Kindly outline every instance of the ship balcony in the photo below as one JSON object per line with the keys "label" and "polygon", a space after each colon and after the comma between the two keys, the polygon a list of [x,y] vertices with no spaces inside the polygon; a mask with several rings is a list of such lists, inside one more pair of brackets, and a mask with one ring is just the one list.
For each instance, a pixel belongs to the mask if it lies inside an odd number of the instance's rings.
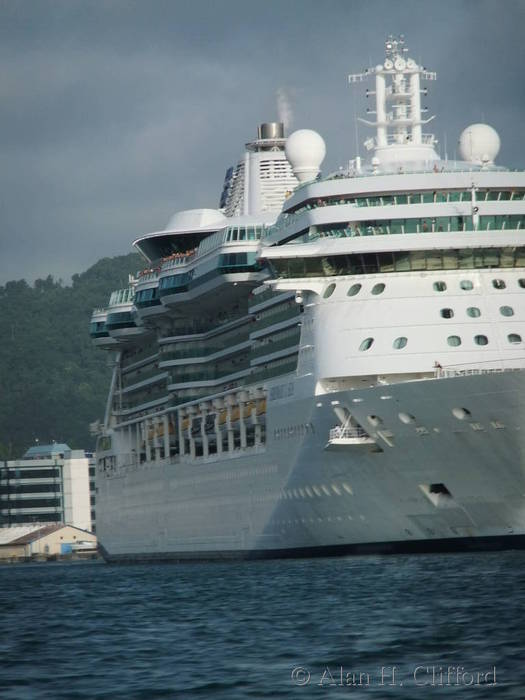
{"label": "ship balcony", "polygon": [[118,342],[110,336],[106,323],[107,319],[107,311],[104,309],[95,309],[92,315],[90,326],[90,336],[93,342],[93,344],[99,347],[114,347]]}
{"label": "ship balcony", "polygon": [[161,277],[160,276],[159,283],[158,294],[159,298],[169,295],[186,292],[188,291],[192,276],[191,272],[182,272]]}
{"label": "ship balcony", "polygon": [[263,269],[263,265],[257,260],[257,252],[245,252],[225,253],[220,255],[219,258],[218,269],[221,274],[227,274],[245,272],[259,272]]}
{"label": "ship balcony", "polygon": [[121,305],[108,312],[106,323],[106,328],[110,336],[120,342],[126,342],[147,332],[143,326],[138,326],[136,322],[136,317],[133,305],[130,303]]}
{"label": "ship balcony", "polygon": [[365,446],[375,444],[375,440],[362,428],[358,427],[344,427],[338,426],[330,430],[328,443],[324,449],[336,449]]}

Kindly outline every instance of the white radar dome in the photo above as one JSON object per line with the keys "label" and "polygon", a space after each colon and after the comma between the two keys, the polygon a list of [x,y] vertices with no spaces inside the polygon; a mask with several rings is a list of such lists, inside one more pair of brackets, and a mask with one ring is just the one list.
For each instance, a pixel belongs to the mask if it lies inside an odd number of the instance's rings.
{"label": "white radar dome", "polygon": [[464,160],[481,164],[492,163],[496,157],[500,149],[500,138],[496,130],[487,124],[478,123],[471,125],[464,129],[460,136],[459,143],[460,152],[461,156]]}
{"label": "white radar dome", "polygon": [[320,166],[326,154],[326,146],[323,138],[315,131],[308,129],[302,129],[294,132],[287,138],[285,148],[285,154],[292,167],[294,174],[300,182],[313,181],[320,171]]}

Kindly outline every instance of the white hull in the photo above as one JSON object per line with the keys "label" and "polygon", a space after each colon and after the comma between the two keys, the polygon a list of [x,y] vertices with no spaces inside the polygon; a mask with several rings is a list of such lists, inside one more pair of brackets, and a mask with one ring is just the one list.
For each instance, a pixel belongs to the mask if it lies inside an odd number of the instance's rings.
{"label": "white hull", "polygon": [[[292,378],[286,386],[293,396],[268,402],[266,446],[239,451],[235,458],[198,458],[188,462],[166,460],[125,467],[98,476],[97,533],[108,560],[240,557],[380,551],[417,551],[444,548],[522,546],[525,533],[525,434],[522,397],[525,389],[525,370],[412,382],[312,397],[310,378]],[[369,426],[368,416],[378,416],[383,421],[372,435],[376,444],[348,444],[326,449],[330,429],[338,422],[334,413],[334,402],[350,407],[361,425]],[[424,493],[426,485],[444,484],[452,496],[445,498]],[[471,412],[463,421],[452,413],[458,408]],[[415,416],[415,423],[403,423],[398,413]]]}

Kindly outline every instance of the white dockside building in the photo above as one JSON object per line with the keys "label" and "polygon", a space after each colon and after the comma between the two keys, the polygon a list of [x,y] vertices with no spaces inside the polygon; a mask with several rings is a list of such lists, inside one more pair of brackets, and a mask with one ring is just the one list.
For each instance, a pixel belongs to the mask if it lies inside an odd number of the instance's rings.
{"label": "white dockside building", "polygon": [[54,443],[50,445],[38,445],[27,450],[22,459],[0,462],[0,527],[9,527],[39,523],[43,524],[62,523],[91,532],[95,532],[95,461],[92,454],[83,450],[71,450],[67,444]]}

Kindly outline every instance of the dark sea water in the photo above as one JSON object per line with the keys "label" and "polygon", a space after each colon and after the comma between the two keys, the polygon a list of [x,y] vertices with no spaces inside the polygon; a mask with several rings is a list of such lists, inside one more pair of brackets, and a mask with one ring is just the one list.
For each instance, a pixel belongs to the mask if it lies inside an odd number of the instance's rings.
{"label": "dark sea water", "polygon": [[0,700],[93,700],[97,699],[154,700],[158,698],[382,698],[525,698],[525,552],[483,554],[338,558],[217,564],[151,565],[106,565],[101,563],[4,565],[0,567]]}

